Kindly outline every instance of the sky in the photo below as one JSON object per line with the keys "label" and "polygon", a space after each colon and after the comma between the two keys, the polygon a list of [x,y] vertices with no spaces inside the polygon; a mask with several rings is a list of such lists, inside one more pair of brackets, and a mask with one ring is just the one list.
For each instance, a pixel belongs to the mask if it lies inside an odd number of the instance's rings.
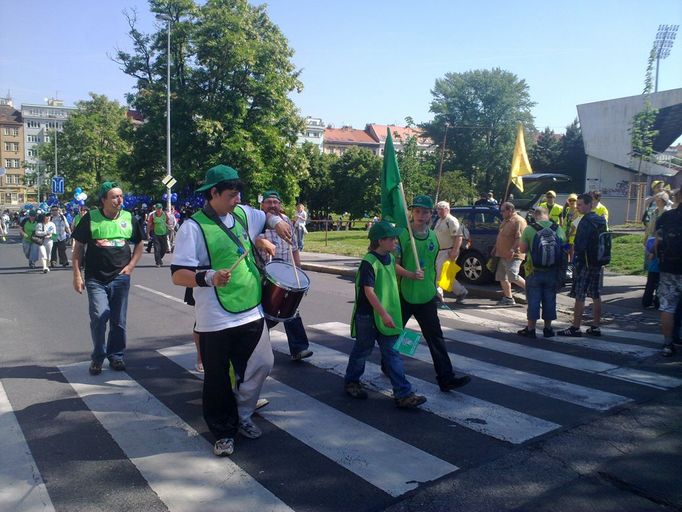
{"label": "sky", "polygon": [[[302,116],[320,117],[325,124],[363,128],[367,123],[402,124],[408,115],[418,123],[430,120],[431,91],[436,80],[447,74],[500,67],[528,83],[536,127],[561,133],[577,116],[577,104],[642,94],[648,56],[659,25],[682,25],[682,0],[573,0],[569,2],[488,0],[481,1],[459,0],[272,0],[267,3],[269,18],[279,27],[294,51],[293,63],[301,72],[304,91],[290,95]],[[157,24],[145,0],[0,0],[0,12],[12,14],[11,21],[5,18],[0,37],[0,97],[10,93],[16,108],[22,103],[44,103],[46,98],[59,97],[67,106],[86,99],[91,91],[125,103],[125,94],[134,91],[134,80],[124,74],[110,57],[117,48],[131,50],[123,9],[137,9],[140,31],[152,32]],[[682,87],[682,36],[680,32],[668,58],[660,62],[659,91]]]}

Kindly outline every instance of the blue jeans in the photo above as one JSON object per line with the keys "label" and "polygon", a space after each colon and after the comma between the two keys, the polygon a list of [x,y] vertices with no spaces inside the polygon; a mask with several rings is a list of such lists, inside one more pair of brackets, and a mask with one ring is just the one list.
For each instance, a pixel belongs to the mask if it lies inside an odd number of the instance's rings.
{"label": "blue jeans", "polygon": [[[295,317],[289,320],[283,322],[291,355],[295,355],[309,348],[309,341],[300,315],[297,313]],[[266,321],[268,329],[270,329],[279,323],[268,319]]]}
{"label": "blue jeans", "polygon": [[540,271],[535,270],[531,275],[526,278],[527,316],[528,320],[538,320],[540,317],[540,308],[542,304],[542,319],[548,321],[557,319],[556,308],[557,270],[553,269],[554,270]]}
{"label": "blue jeans", "polygon": [[[92,361],[100,363],[106,358],[110,360],[122,359],[126,344],[126,320],[128,297],[130,285],[130,276],[121,274],[108,283],[103,283],[94,279],[86,279],[85,284],[88,295],[91,336],[94,348],[91,357]],[[105,337],[107,322],[109,323],[109,331],[108,338],[105,345]]]}
{"label": "blue jeans", "polygon": [[296,247],[297,247],[299,251],[303,251],[304,244],[304,240],[305,232],[303,226],[297,226],[293,229],[295,229],[296,241]]}
{"label": "blue jeans", "polygon": [[364,371],[367,358],[371,355],[375,341],[378,343],[381,352],[382,360],[392,384],[394,397],[401,398],[410,395],[412,391],[411,386],[405,377],[405,373],[399,353],[393,348],[398,336],[388,336],[380,333],[376,327],[373,316],[361,315],[355,315],[356,337],[354,346],[350,355],[345,377],[345,383],[358,382]]}

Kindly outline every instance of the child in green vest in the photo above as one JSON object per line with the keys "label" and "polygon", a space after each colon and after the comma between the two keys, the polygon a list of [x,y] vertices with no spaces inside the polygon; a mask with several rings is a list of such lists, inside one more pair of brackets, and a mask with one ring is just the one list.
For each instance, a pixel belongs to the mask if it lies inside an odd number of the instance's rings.
{"label": "child in green vest", "polygon": [[360,383],[360,378],[364,372],[366,359],[371,355],[375,342],[378,343],[387,374],[392,383],[394,398],[397,408],[413,408],[425,402],[427,398],[415,394],[406,378],[400,355],[393,347],[402,329],[402,319],[396,274],[409,279],[423,279],[423,272],[409,272],[396,265],[392,252],[397,248],[397,237],[403,229],[393,227],[388,221],[379,221],[371,227],[368,237],[370,241],[369,252],[364,256],[356,277],[355,294],[356,298],[351,327],[351,334],[355,339],[354,347],[350,355],[345,377],[345,392],[354,398],[366,399],[368,395]]}

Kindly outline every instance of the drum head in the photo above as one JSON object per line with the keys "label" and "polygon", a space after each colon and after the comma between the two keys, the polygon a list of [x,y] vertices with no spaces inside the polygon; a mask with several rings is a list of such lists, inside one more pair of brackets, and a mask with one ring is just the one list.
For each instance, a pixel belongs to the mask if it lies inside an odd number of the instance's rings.
{"label": "drum head", "polygon": [[[290,290],[308,290],[310,283],[308,276],[300,269],[295,267],[289,263],[282,261],[272,261],[265,266],[266,277],[275,284],[283,288]],[[300,286],[298,285],[295,271],[298,275]]]}

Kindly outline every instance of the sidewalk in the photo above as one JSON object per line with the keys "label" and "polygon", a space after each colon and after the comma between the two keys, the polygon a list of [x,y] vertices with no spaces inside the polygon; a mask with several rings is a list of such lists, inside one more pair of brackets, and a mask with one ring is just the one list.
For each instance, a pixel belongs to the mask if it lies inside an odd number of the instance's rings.
{"label": "sidewalk", "polygon": [[[621,275],[605,272],[604,285],[602,297],[604,320],[609,323],[641,324],[645,327],[660,329],[660,318],[657,310],[643,310],[641,306],[641,299],[646,281],[646,276],[633,276]],[[341,255],[301,252],[302,268],[305,270],[354,277],[360,262],[360,258]],[[501,290],[495,282],[487,285],[477,285],[465,284],[470,294],[470,298],[497,300],[501,298]],[[569,287],[563,292],[557,295],[557,308],[560,313],[572,315],[574,302],[567,294]],[[514,299],[521,304],[526,304],[525,293],[515,288]],[[591,313],[591,302],[588,298],[586,313]]]}

